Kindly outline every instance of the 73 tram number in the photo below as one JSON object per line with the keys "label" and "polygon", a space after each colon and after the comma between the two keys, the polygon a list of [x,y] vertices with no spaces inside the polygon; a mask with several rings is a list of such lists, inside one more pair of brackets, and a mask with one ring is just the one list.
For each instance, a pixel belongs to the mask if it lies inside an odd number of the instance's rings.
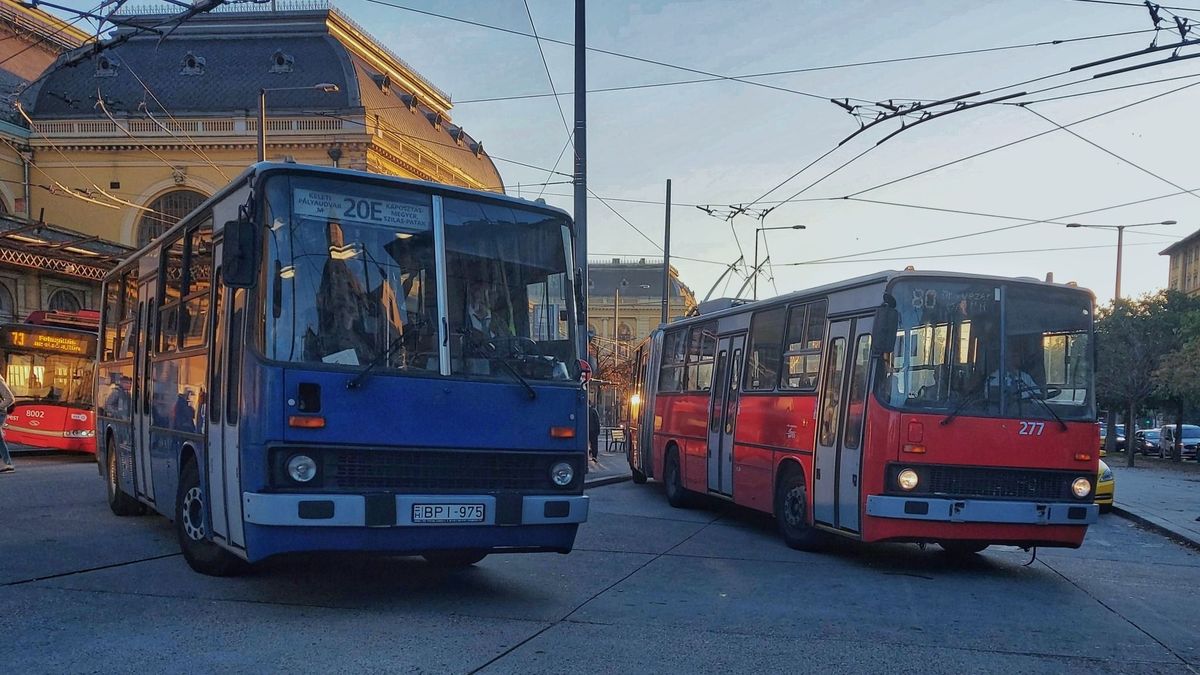
{"label": "73 tram number", "polygon": [[1024,436],[1040,436],[1043,434],[1045,423],[1041,422],[1019,421],[1020,426],[1018,434]]}

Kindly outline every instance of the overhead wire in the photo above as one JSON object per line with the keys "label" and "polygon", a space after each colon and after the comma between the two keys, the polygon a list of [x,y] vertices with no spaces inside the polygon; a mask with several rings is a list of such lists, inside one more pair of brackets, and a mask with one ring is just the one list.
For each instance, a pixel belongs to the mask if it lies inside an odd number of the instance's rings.
{"label": "overhead wire", "polygon": [[[1045,115],[1027,106],[1021,107],[1059,129],[1065,131],[1076,138],[1130,166],[1166,184],[1181,190],[1187,190],[1183,186],[1168,179],[1108,149],[1049,118]],[[1191,196],[1200,198],[1200,194],[1188,190]]]}
{"label": "overhead wire", "polygon": [[[544,70],[552,92],[557,90],[540,40],[537,36],[536,25],[527,0],[523,0],[525,9]],[[565,131],[567,138],[566,144],[553,165],[551,173],[556,171],[566,149],[573,144],[573,132],[567,121],[559,98],[555,94],[554,101]]]}
{"label": "overhead wire", "polygon": [[[829,100],[828,96],[768,84],[736,76],[723,75],[703,70],[615,51],[588,46],[587,51],[696,74],[703,75],[719,80],[735,81],[754,86],[822,100]],[[541,37],[521,31],[471,20],[414,8],[382,0],[366,0],[366,2],[442,19],[538,40],[565,46],[573,46],[572,42],[546,37]]]}
{"label": "overhead wire", "polygon": [[999,232],[1012,230],[1045,223],[1054,223],[1083,216],[1180,196],[1192,191],[1182,190],[1175,192],[1121,203],[1048,218],[1035,220],[984,230],[942,237],[858,252],[804,261],[811,263],[854,258],[897,250],[958,240]]}
{"label": "overhead wire", "polygon": [[[1041,132],[1012,141],[922,170],[866,188],[851,193],[847,196],[853,197],[918,177],[925,174],[985,155],[1050,134],[1061,131],[1056,128]],[[1200,85],[1200,81],[1188,84],[1163,92],[1086,117],[1062,126],[1070,127],[1118,112]]]}
{"label": "overhead wire", "polygon": [[[1014,250],[965,252],[945,254],[923,254],[899,257],[868,258],[849,260],[835,260],[788,263],[780,263],[780,266],[800,266],[822,264],[844,264],[874,262],[885,262],[906,261],[926,259],[944,259],[1001,255],[1040,253],[1117,248],[1112,244],[1093,245],[1039,248]],[[1133,243],[1123,245],[1127,247],[1156,246],[1153,242]]]}

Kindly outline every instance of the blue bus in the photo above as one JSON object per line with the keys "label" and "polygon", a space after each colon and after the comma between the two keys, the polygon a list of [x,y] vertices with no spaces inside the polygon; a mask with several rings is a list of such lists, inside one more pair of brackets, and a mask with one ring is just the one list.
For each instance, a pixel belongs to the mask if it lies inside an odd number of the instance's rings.
{"label": "blue bus", "polygon": [[424,556],[432,565],[465,566],[495,552],[569,552],[589,509],[582,482],[586,466],[586,369],[576,346],[576,313],[583,301],[572,264],[573,224],[562,210],[501,195],[353,171],[293,164],[259,163],[251,168],[150,244],[121,263],[105,280],[96,388],[98,462],[113,513],[127,516],[151,509],[173,520],[183,555],[196,572],[213,575],[233,575],[272,555],[308,551],[371,551]]}

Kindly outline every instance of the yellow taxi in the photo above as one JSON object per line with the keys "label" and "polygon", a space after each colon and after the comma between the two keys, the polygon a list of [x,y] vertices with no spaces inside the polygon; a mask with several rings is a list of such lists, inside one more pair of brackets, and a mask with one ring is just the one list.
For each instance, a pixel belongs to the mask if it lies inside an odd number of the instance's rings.
{"label": "yellow taxi", "polygon": [[1115,479],[1112,471],[1104,461],[1100,459],[1098,470],[1094,502],[1098,505],[1101,512],[1110,512],[1113,506],[1115,491]]}

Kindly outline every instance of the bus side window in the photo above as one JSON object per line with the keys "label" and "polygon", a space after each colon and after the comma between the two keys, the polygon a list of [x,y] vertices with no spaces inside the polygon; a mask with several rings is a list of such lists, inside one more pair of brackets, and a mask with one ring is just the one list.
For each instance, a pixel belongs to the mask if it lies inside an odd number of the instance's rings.
{"label": "bus side window", "polygon": [[110,361],[116,358],[116,349],[119,342],[119,333],[121,291],[121,276],[105,284],[104,289],[105,304],[103,321],[101,327],[102,333],[101,342],[103,346],[102,361]]}
{"label": "bus side window", "polygon": [[686,388],[685,365],[687,334],[685,330],[677,330],[664,335],[662,358],[662,362],[660,370],[658,392],[675,392],[682,391]]}
{"label": "bus side window", "polygon": [[819,373],[820,354],[824,335],[827,301],[823,300],[790,307],[784,346],[784,355],[786,370],[782,373],[781,388],[805,391],[815,391]]}
{"label": "bus side window", "polygon": [[769,391],[775,388],[781,366],[785,311],[784,306],[754,313],[751,323],[749,358],[744,371],[745,382],[742,388],[747,391]]}

